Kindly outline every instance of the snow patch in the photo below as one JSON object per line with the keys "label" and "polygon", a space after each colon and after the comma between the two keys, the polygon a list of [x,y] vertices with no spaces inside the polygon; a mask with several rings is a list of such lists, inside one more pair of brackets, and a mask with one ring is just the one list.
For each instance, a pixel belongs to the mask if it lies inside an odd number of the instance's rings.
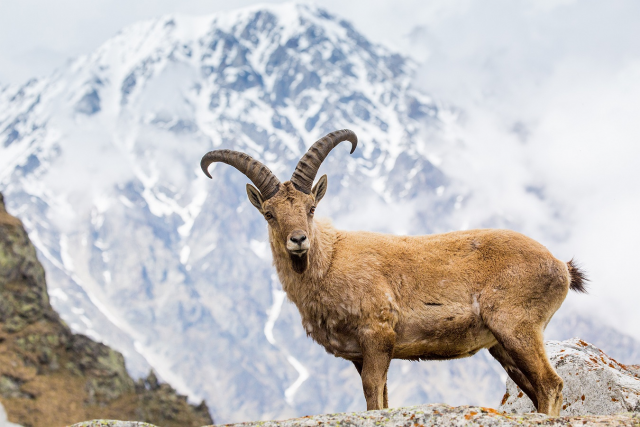
{"label": "snow patch", "polygon": [[180,254],[180,260],[181,264],[186,265],[187,262],[189,258],[191,251],[191,250],[190,246],[186,245],[181,249]]}
{"label": "snow patch", "polygon": [[273,304],[267,312],[268,318],[264,328],[264,332],[265,336],[270,344],[277,347],[275,339],[273,335],[273,329],[276,321],[280,315],[281,309],[283,302],[286,297],[285,291],[273,289],[272,294]]}
{"label": "snow patch", "polygon": [[252,239],[249,243],[250,249],[261,259],[269,259],[269,243],[265,241],[260,241]]}
{"label": "snow patch", "polygon": [[[309,373],[307,369],[285,349],[278,345],[273,334],[273,328],[280,314],[283,303],[286,297],[286,293],[280,289],[272,288],[272,294],[273,304],[267,312],[268,318],[264,328],[264,333],[267,341],[285,355],[288,361],[298,373],[298,379],[286,389],[284,394],[285,400],[290,406],[294,406],[294,398],[297,391],[300,387],[309,377]],[[271,278],[273,283],[277,283],[277,277],[274,273]]]}
{"label": "snow patch", "polygon": [[288,362],[295,368],[299,375],[296,381],[289,387],[285,391],[285,399],[288,404],[292,406],[294,405],[294,400],[295,394],[298,390],[301,385],[309,378],[309,373],[307,369],[296,359],[293,356],[289,355],[287,357]]}
{"label": "snow patch", "polygon": [[48,292],[49,296],[55,298],[59,299],[63,301],[68,301],[69,297],[68,296],[62,289],[58,288],[53,288],[49,287]]}
{"label": "snow patch", "polygon": [[60,243],[60,254],[63,265],[66,270],[70,272],[74,271],[74,267],[73,258],[69,255],[68,248],[68,236],[64,234],[60,236],[59,245]]}

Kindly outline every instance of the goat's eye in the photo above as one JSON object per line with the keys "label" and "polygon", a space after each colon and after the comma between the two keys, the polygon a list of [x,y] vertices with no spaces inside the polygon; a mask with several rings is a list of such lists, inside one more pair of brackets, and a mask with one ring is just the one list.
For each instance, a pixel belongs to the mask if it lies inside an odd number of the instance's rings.
{"label": "goat's eye", "polygon": [[265,218],[268,220],[273,218],[273,214],[270,212],[266,212],[265,214]]}
{"label": "goat's eye", "polygon": [[311,207],[309,212],[312,216],[313,215],[315,211],[315,207]]}

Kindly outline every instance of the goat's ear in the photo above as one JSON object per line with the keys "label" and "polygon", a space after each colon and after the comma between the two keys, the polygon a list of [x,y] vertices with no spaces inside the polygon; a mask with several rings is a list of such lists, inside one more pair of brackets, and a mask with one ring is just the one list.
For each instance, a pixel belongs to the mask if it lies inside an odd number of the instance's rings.
{"label": "goat's ear", "polygon": [[251,185],[252,184],[247,184],[246,187],[247,194],[250,202],[262,213],[263,211],[262,207],[263,199],[261,194],[258,189]]}
{"label": "goat's ear", "polygon": [[327,176],[326,174],[321,177],[313,188],[312,191],[316,204],[317,203],[323,198],[326,192],[327,188]]}

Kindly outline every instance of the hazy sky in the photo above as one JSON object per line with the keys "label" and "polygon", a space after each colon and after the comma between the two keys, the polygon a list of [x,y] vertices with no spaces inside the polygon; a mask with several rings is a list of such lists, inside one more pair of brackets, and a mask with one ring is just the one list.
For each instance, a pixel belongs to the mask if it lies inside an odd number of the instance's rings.
{"label": "hazy sky", "polygon": [[[208,14],[259,3],[279,3],[283,1],[259,2],[247,0],[226,1],[214,0],[70,0],[1,0],[0,6],[0,83],[19,83],[34,76],[46,75],[73,57],[90,52],[125,26],[139,20],[153,18],[161,15],[177,13],[190,14]],[[414,12],[419,9],[424,16],[432,7],[413,0],[401,2],[381,1],[372,6],[370,2],[360,0],[346,2],[337,0],[315,2],[332,12],[348,19],[369,37],[378,42],[388,41],[396,44],[415,26],[427,22]]]}
{"label": "hazy sky", "polygon": [[[464,148],[465,157],[452,158],[444,143],[442,168],[478,196],[468,201],[460,217],[460,227],[474,227],[496,212],[510,217],[552,249],[563,260],[577,255],[593,279],[591,296],[570,296],[569,304],[597,314],[640,339],[640,281],[635,275],[640,227],[640,119],[640,3],[636,0],[520,0],[348,1],[329,0],[316,2],[330,11],[351,21],[369,38],[411,54],[422,62],[416,82],[442,103],[455,107],[459,114],[447,137],[451,143]],[[180,1],[104,0],[83,1],[4,0],[0,1],[0,83],[19,83],[33,76],[46,75],[72,57],[88,53],[128,23],[169,13],[207,14],[256,3],[252,1],[184,0]],[[535,211],[521,203],[526,186],[535,187],[544,207]]]}

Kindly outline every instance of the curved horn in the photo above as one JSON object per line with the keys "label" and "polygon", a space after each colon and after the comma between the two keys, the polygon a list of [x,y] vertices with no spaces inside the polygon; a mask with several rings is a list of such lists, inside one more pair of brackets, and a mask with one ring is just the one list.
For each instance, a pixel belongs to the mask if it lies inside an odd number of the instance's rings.
{"label": "curved horn", "polygon": [[259,190],[265,201],[277,193],[280,183],[277,177],[263,164],[244,153],[225,149],[211,151],[204,155],[201,161],[201,167],[204,173],[210,178],[213,178],[208,171],[209,165],[214,162],[222,162],[234,167],[247,176]]}
{"label": "curved horn", "polygon": [[346,129],[332,132],[314,143],[300,160],[292,176],[291,181],[296,189],[305,193],[310,194],[314,180],[320,166],[331,150],[341,142],[347,140],[351,142],[352,146],[350,154],[353,153],[357,145],[357,137],[353,131]]}

